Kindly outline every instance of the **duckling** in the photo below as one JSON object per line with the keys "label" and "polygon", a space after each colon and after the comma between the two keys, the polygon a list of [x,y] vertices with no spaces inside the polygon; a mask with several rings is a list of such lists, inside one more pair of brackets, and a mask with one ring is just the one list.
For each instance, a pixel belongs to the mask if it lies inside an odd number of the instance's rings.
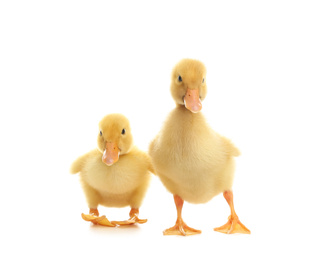
{"label": "duckling", "polygon": [[[82,218],[93,223],[106,226],[127,225],[137,223],[145,223],[147,219],[138,219],[139,210],[148,187],[150,179],[150,172],[154,172],[148,155],[134,146],[129,121],[124,115],[118,114],[109,114],[102,119],[99,124],[99,131],[97,139],[97,148],[78,158],[72,165],[70,171],[74,174],[80,172],[80,179],[89,209],[89,214],[82,214]],[[110,221],[104,216],[99,216],[98,205],[102,205],[108,207],[122,207],[131,206],[130,217],[127,221]]]}
{"label": "duckling", "polygon": [[173,68],[171,79],[171,93],[176,105],[175,109],[171,111],[160,132],[150,144],[149,148],[149,152],[155,172],[169,192],[173,194],[177,212],[177,220],[174,226],[164,231],[164,235],[190,235],[202,233],[201,231],[190,227],[182,220],[182,209],[184,201],[192,203],[205,203],[222,192],[224,196],[231,209],[231,214],[226,224],[213,230],[220,232],[229,234],[236,233],[251,233],[240,221],[234,209],[232,186],[233,182],[235,165],[234,158],[240,154],[239,150],[235,147],[231,141],[215,132],[210,128],[201,112],[202,106],[202,102],[205,98],[207,93],[206,76],[206,69],[203,63],[197,60],[189,59],[183,59]]}

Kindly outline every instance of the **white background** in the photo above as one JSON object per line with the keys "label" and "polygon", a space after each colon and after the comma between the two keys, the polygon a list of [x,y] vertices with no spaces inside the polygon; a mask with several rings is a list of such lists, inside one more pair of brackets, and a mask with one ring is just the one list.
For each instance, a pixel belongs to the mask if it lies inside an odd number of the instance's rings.
{"label": "white background", "polygon": [[[282,259],[293,257],[321,260],[321,198],[321,153],[322,21],[321,1],[177,1],[156,3],[152,1],[65,1],[0,1],[0,95],[1,121],[0,150],[1,154],[0,175],[1,210],[0,235],[2,239],[0,257],[7,260],[30,257],[37,259],[181,259],[191,257],[205,259]],[[207,68],[208,95],[203,105],[203,111],[211,126],[218,132],[232,139],[243,153],[237,160],[237,168],[234,186],[235,208],[242,222],[252,231],[252,235],[226,235],[212,230],[225,223],[230,212],[227,203],[221,195],[206,204],[196,205],[184,203],[183,218],[192,227],[202,230],[203,234],[189,237],[163,236],[162,231],[175,223],[176,212],[172,197],[164,188],[158,178],[154,176],[144,203],[140,210],[140,217],[149,219],[145,225],[123,228],[110,228],[94,226],[82,220],[80,214],[88,210],[77,176],[69,174],[69,167],[73,160],[96,146],[97,124],[104,115],[114,112],[124,113],[131,121],[135,143],[144,151],[157,133],[168,113],[174,106],[169,90],[171,69],[179,60],[187,57],[202,60]],[[129,208],[113,209],[100,207],[100,212],[112,220],[122,220],[128,217]]]}

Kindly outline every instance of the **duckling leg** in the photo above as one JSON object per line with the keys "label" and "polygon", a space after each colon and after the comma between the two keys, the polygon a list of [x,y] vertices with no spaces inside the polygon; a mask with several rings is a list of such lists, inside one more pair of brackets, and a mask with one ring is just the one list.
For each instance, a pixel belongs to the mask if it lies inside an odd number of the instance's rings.
{"label": "duckling leg", "polygon": [[81,215],[84,220],[87,221],[91,221],[95,219],[99,216],[99,213],[96,207],[94,210],[94,208],[90,208],[89,213],[90,214],[86,214],[82,213],[82,215]]}
{"label": "duckling leg", "polygon": [[89,214],[86,214],[82,213],[82,218],[86,221],[91,221],[93,224],[97,225],[110,226],[114,227],[116,225],[109,222],[109,220],[104,215],[100,217],[99,218],[99,213],[97,209],[90,208]]}
{"label": "duckling leg", "polygon": [[130,218],[128,220],[124,221],[112,221],[111,223],[119,225],[131,225],[137,223],[142,224],[147,222],[147,219],[139,219],[138,215],[139,213],[139,209],[135,208],[132,208],[129,214],[130,216]]}
{"label": "duckling leg", "polygon": [[250,230],[245,227],[240,221],[234,209],[233,198],[233,192],[231,191],[226,191],[223,193],[224,197],[229,205],[231,210],[231,214],[228,219],[228,222],[224,225],[220,227],[214,229],[214,230],[219,232],[228,234],[239,233],[249,234],[251,233]]}
{"label": "duckling leg", "polygon": [[182,236],[190,235],[199,234],[202,232],[199,230],[193,229],[186,225],[181,216],[183,204],[184,202],[180,196],[176,195],[174,195],[174,199],[177,210],[177,219],[176,224],[172,227],[163,231],[163,234],[166,235],[184,235]]}
{"label": "duckling leg", "polygon": [[136,224],[137,223],[142,224],[147,222],[147,219],[141,219],[138,217],[139,213],[139,209],[136,208],[132,208],[129,214],[130,216],[130,220],[134,220]]}

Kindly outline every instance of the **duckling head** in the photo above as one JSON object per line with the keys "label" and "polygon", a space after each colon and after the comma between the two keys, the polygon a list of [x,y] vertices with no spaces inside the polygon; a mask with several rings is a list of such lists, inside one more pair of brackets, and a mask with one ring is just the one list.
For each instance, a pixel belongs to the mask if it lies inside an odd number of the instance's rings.
{"label": "duckling head", "polygon": [[98,149],[103,153],[102,160],[106,165],[111,166],[119,160],[119,156],[128,153],[131,149],[133,145],[133,139],[130,126],[129,121],[124,115],[120,114],[109,114],[102,119],[99,124],[99,132],[97,140]]}
{"label": "duckling head", "polygon": [[183,59],[175,66],[172,72],[171,79],[171,94],[175,101],[179,105],[183,105],[189,110],[194,113],[199,112],[202,108],[202,101],[204,100],[207,93],[206,78],[206,69],[203,63],[197,60],[189,59]]}

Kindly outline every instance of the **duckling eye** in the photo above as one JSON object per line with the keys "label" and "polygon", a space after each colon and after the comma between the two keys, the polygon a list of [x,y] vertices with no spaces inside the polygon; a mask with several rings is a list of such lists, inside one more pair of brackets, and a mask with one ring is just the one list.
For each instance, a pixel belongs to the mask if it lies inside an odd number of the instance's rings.
{"label": "duckling eye", "polygon": [[203,77],[202,83],[204,83],[204,79]]}
{"label": "duckling eye", "polygon": [[102,131],[100,131],[100,136],[102,136]]}
{"label": "duckling eye", "polygon": [[124,135],[126,131],[124,130],[126,129],[122,129],[122,133],[120,134]]}
{"label": "duckling eye", "polygon": [[178,79],[179,80],[177,81],[182,82],[182,78],[179,74]]}

